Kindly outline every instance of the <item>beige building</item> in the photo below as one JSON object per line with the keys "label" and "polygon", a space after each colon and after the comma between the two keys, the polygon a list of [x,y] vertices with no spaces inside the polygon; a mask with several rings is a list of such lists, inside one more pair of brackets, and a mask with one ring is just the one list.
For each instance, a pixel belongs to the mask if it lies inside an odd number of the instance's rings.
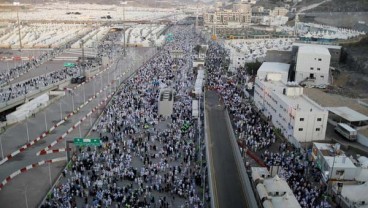
{"label": "beige building", "polygon": [[287,11],[289,10],[283,7],[276,7],[272,10],[271,15],[274,16],[286,16],[289,11]]}
{"label": "beige building", "polygon": [[231,10],[223,10],[211,12],[208,12],[203,15],[204,19],[204,22],[207,26],[216,24],[217,25],[221,27],[221,26],[234,25],[239,25],[239,22],[241,26],[245,25],[249,25],[251,22],[251,8],[250,4],[242,3],[237,3],[233,5],[233,9]]}

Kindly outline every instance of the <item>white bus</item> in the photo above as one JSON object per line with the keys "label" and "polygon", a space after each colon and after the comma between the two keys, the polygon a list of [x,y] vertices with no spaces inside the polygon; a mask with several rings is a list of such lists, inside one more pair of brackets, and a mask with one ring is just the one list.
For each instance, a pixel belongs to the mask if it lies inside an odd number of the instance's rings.
{"label": "white bus", "polygon": [[357,130],[356,130],[348,125],[344,123],[338,123],[336,127],[335,128],[335,132],[339,133],[341,135],[345,138],[349,140],[353,141],[357,140]]}

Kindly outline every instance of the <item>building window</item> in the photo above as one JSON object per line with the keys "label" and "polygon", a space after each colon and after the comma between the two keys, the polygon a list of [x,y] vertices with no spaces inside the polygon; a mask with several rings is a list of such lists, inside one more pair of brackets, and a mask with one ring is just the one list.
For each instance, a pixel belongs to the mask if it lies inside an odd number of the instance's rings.
{"label": "building window", "polygon": [[324,78],[324,76],[322,75],[319,77]]}
{"label": "building window", "polygon": [[303,131],[303,128],[300,128],[297,130],[302,131]]}
{"label": "building window", "polygon": [[300,121],[304,121],[304,118],[300,118]]}
{"label": "building window", "polygon": [[322,118],[317,118],[317,121],[322,121]]}
{"label": "building window", "polygon": [[317,68],[318,71],[320,71],[320,68]]}
{"label": "building window", "polygon": [[320,128],[316,128],[316,131],[320,131]]}
{"label": "building window", "polygon": [[322,61],[322,59],[320,58],[318,58],[318,61]]}
{"label": "building window", "polygon": [[314,70],[314,68],[312,67],[310,67],[310,70]]}

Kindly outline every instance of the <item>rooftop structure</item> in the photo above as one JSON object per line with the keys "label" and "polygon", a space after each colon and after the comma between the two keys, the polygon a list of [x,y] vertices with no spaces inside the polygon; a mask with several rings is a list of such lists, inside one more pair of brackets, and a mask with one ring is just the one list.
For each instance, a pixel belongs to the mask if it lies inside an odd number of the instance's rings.
{"label": "rooftop structure", "polygon": [[258,68],[257,74],[260,79],[273,79],[273,76],[281,76],[281,80],[283,83],[287,83],[288,76],[290,65],[290,64],[281,63],[275,62],[264,62],[259,69]]}
{"label": "rooftop structure", "polygon": [[306,54],[314,55],[317,54],[328,56],[330,56],[329,50],[324,47],[309,45],[305,45],[301,47],[300,46],[299,53]]}
{"label": "rooftop structure", "polygon": [[325,85],[329,84],[329,71],[331,56],[329,51],[327,48],[313,45],[303,46],[299,47],[297,54],[296,60],[295,75],[295,81],[301,84],[305,84],[314,86]]}
{"label": "rooftop structure", "polygon": [[334,179],[335,180],[354,180],[357,175],[357,168],[353,161],[347,156],[346,156],[344,152],[340,150],[340,145],[335,143],[335,145],[327,143],[313,143],[312,153],[312,157],[316,162],[317,166],[321,170],[323,178],[326,181]]}
{"label": "rooftop structure", "polygon": [[361,126],[367,125],[368,121],[368,116],[367,116],[356,111],[348,107],[329,107],[328,110],[330,111],[331,115],[330,117],[334,120],[338,122],[342,122],[351,124],[358,127]]}
{"label": "rooftop structure", "polygon": [[284,208],[296,208],[301,207],[294,195],[292,191],[286,181],[278,176],[270,177],[270,173],[268,172],[267,168],[253,167],[251,168],[253,179],[253,183],[255,184],[259,199],[261,200],[263,207]]}
{"label": "rooftop structure", "polygon": [[307,43],[305,43],[307,42],[296,42],[292,44],[293,51],[297,52],[299,47],[308,46],[316,46],[328,49],[330,53],[331,57],[331,65],[337,64],[340,62],[341,54],[341,49],[342,47],[338,45],[326,44]]}
{"label": "rooftop structure", "polygon": [[158,111],[159,115],[161,115],[165,117],[170,116],[173,112],[174,93],[172,89],[168,88],[164,88],[160,90],[158,107]]}
{"label": "rooftop structure", "polygon": [[342,189],[341,194],[343,200],[348,206],[349,207],[363,208],[367,207],[368,200],[367,196],[368,190],[368,182],[366,182],[366,183],[358,185],[344,185]]}

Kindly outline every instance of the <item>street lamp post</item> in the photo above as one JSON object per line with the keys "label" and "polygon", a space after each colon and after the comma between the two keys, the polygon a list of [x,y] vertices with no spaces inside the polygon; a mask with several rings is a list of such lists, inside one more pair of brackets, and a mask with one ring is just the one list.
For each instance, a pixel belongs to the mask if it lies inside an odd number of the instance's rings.
{"label": "street lamp post", "polygon": [[1,149],[2,159],[4,159],[4,155],[2,143],[2,135],[0,132],[0,145]]}
{"label": "street lamp post", "polygon": [[51,170],[51,162],[48,163],[49,167],[49,175],[50,187],[52,187],[52,183]]}
{"label": "street lamp post", "polygon": [[62,109],[62,103],[61,102],[59,103],[60,107],[60,120],[63,120]]}
{"label": "street lamp post", "polygon": [[97,94],[96,93],[95,88],[95,82],[93,80],[93,95]]}
{"label": "street lamp post", "polygon": [[75,109],[74,102],[74,92],[72,95],[72,107],[73,113]]}
{"label": "street lamp post", "polygon": [[47,122],[46,111],[45,109],[44,113],[45,123],[46,132],[48,129]]}
{"label": "street lamp post", "polygon": [[29,130],[28,125],[28,116],[26,116],[26,131],[27,135],[28,143],[30,142]]}
{"label": "street lamp post", "polygon": [[24,194],[25,198],[26,208],[30,207],[28,205],[27,192],[27,187],[26,185]]}
{"label": "street lamp post", "polygon": [[18,29],[19,43],[20,49],[19,47],[20,52],[22,49],[21,34],[20,24],[19,15],[19,10],[20,2],[13,2],[13,5],[16,6],[17,6],[17,17]]}
{"label": "street lamp post", "polygon": [[[84,46],[84,41],[85,40],[81,39],[80,44],[80,46],[82,50],[82,68],[83,72],[82,70],[83,76],[85,76],[85,61]],[[80,75],[81,77],[81,74]]]}
{"label": "street lamp post", "polygon": [[83,94],[84,104],[86,101],[85,88],[85,84],[83,84]]}

